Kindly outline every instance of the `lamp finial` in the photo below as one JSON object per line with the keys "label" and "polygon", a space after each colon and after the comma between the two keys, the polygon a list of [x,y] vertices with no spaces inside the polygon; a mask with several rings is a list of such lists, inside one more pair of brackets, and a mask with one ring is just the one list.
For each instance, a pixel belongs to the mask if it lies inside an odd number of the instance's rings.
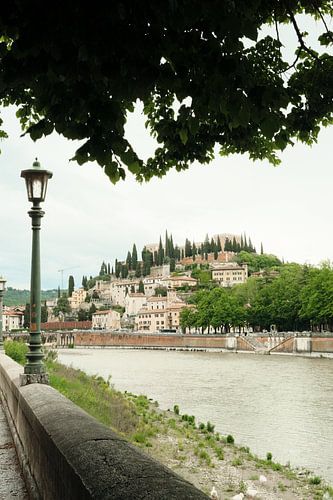
{"label": "lamp finial", "polygon": [[37,158],[36,156],[34,163],[33,161],[33,168],[40,169],[41,167],[40,163]]}

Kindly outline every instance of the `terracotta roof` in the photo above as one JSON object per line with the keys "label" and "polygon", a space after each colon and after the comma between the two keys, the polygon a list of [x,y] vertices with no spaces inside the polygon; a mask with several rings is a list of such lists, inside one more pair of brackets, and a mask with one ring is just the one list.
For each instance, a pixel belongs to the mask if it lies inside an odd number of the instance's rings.
{"label": "terracotta roof", "polygon": [[226,266],[214,268],[210,270],[213,272],[217,271],[232,270],[241,270],[245,271],[245,268],[241,266],[237,265],[236,266],[232,265],[226,265]]}
{"label": "terracotta roof", "polygon": [[149,297],[151,298],[147,299],[147,302],[152,302],[167,301],[167,297]]}
{"label": "terracotta roof", "polygon": [[114,312],[118,314],[120,314],[116,311],[112,310],[103,310],[101,311],[97,311],[94,313],[92,314],[95,315],[103,315]]}
{"label": "terracotta roof", "polygon": [[190,281],[194,282],[198,281],[194,278],[187,276],[171,276],[173,277],[164,278],[160,281]]}
{"label": "terracotta roof", "polygon": [[129,293],[128,296],[131,297],[144,297],[146,296],[142,293]]}

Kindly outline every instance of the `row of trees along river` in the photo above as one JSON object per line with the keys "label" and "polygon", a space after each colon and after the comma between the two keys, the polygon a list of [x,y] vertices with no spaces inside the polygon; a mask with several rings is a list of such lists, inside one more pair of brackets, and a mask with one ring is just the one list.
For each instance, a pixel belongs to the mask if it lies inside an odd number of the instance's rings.
{"label": "row of trees along river", "polygon": [[333,322],[333,267],[329,262],[325,262],[318,268],[294,263],[281,265],[264,271],[260,276],[250,276],[246,283],[230,288],[224,288],[216,287],[200,290],[188,299],[194,307],[183,310],[181,314],[181,325],[184,331],[193,328],[203,332],[207,329],[211,332],[229,332],[231,327],[240,327],[247,325],[258,331],[265,329],[269,329],[271,325],[275,325],[279,331],[302,330],[320,331],[324,329],[332,332]]}

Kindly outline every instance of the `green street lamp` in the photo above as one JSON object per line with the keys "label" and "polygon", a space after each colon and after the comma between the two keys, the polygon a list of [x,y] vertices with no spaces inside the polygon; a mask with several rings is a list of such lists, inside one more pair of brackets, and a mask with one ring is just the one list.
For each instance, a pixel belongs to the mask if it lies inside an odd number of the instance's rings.
{"label": "green street lamp", "polygon": [[26,356],[27,361],[24,367],[24,375],[21,376],[21,385],[26,385],[32,383],[48,383],[48,378],[43,361],[43,356],[40,327],[41,319],[41,301],[40,297],[41,289],[40,266],[40,237],[41,219],[45,213],[41,210],[40,203],[45,200],[48,180],[53,176],[52,172],[42,169],[36,158],[32,169],[23,170],[20,175],[25,179],[28,197],[28,200],[33,204],[32,208],[28,213],[32,220],[32,246],[31,269],[30,313],[30,328],[29,351]]}
{"label": "green street lamp", "polygon": [[0,351],[4,350],[3,349],[3,297],[5,289],[6,280],[2,277],[0,277]]}

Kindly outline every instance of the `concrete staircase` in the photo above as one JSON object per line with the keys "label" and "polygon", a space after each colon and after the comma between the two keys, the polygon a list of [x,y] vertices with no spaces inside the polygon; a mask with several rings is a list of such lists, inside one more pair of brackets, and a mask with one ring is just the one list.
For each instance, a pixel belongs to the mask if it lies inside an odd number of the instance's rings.
{"label": "concrete staircase", "polygon": [[257,354],[268,354],[270,353],[270,349],[261,342],[260,342],[254,337],[244,337],[243,340],[249,344],[253,349],[256,355]]}

